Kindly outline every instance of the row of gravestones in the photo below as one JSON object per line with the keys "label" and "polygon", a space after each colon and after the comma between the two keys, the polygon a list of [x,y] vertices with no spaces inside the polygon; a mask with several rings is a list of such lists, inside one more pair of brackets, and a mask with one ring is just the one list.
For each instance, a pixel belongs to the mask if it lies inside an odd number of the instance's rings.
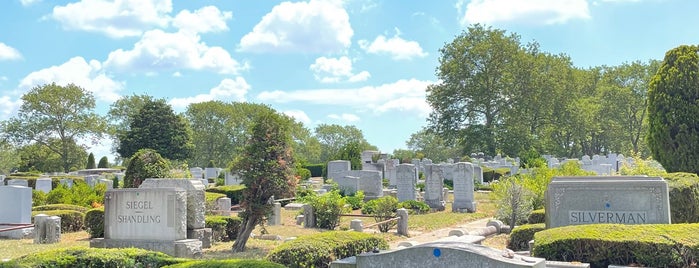
{"label": "row of gravestones", "polygon": [[543,156],[547,161],[549,168],[555,168],[559,167],[567,162],[574,161],[580,163],[582,169],[585,170],[594,172],[598,175],[611,175],[615,172],[619,171],[621,167],[625,164],[633,165],[635,160],[631,157],[625,157],[621,154],[610,153],[605,156],[597,155],[590,156],[586,155],[579,159],[566,159],[560,160],[552,156],[548,155]]}
{"label": "row of gravestones", "polygon": [[204,182],[206,182],[205,185],[208,185],[208,180],[218,178],[221,172],[225,172],[224,175],[224,181],[225,185],[239,185],[242,183],[242,179],[238,175],[233,173],[229,171],[225,171],[220,168],[207,168],[203,169],[199,167],[194,167],[189,169],[191,175],[193,179],[200,179]]}
{"label": "row of gravestones", "polygon": [[[84,180],[90,187],[94,187],[98,183],[105,184],[107,189],[113,189],[113,181],[102,176],[94,175],[87,175],[89,176],[84,176]],[[47,177],[41,177],[36,179],[34,190],[41,191],[47,193],[53,189],[52,183],[52,179]],[[7,181],[7,186],[20,186],[27,187],[30,185],[26,179],[11,179]],[[72,188],[73,184],[73,179],[65,178],[60,180],[60,184],[64,185],[69,188]],[[123,175],[117,175],[117,179],[123,180]],[[4,177],[0,178],[0,182],[4,183]]]}

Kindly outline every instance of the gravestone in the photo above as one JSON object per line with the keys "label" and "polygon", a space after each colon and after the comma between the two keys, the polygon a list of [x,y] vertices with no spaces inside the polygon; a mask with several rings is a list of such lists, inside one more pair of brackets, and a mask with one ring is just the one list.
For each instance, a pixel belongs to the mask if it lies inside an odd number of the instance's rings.
{"label": "gravestone", "polygon": [[198,167],[194,167],[189,169],[192,177],[192,179],[200,179],[204,178],[203,176],[204,172],[202,168]]}
{"label": "gravestone", "polygon": [[332,178],[334,179],[335,174],[344,172],[352,170],[351,169],[351,165],[350,161],[344,160],[333,160],[335,161],[330,161],[328,162],[327,171],[327,176],[328,178]]}
{"label": "gravestone", "polygon": [[269,219],[269,224],[270,226],[281,225],[281,203],[277,202],[275,202],[274,204],[273,202],[273,207],[272,216],[270,220]]}
{"label": "gravestone", "polygon": [[215,179],[218,177],[220,169],[218,168],[211,168],[207,167],[204,171],[205,172],[204,176],[205,175],[204,179],[208,180],[211,179]]}
{"label": "gravestone", "polygon": [[86,175],[88,176],[84,176],[84,180],[88,186],[89,185],[91,188],[95,188],[94,187],[98,178],[98,175]]}
{"label": "gravestone", "polygon": [[453,192],[454,200],[452,206],[452,211],[455,212],[476,212],[476,203],[474,197],[473,165],[471,163],[459,162],[453,166]]}
{"label": "gravestone", "polygon": [[333,181],[337,183],[339,190],[344,192],[347,196],[353,194],[359,190],[360,190],[360,187],[359,182],[360,178],[359,177],[349,176],[334,176]]}
{"label": "gravestone", "polygon": [[65,178],[64,179],[60,179],[60,184],[64,185],[65,186],[67,187],[65,188],[72,188],[73,184],[73,179]]}
{"label": "gravestone", "polygon": [[670,224],[670,213],[668,187],[667,182],[659,177],[629,176],[608,176],[606,177],[554,177],[548,187],[546,193],[546,211],[545,220],[547,229],[557,227],[571,225],[604,223],[641,224]]}
{"label": "gravestone", "polygon": [[414,165],[410,164],[399,164],[396,169],[397,193],[397,198],[399,202],[410,200],[416,200],[415,187],[416,189],[415,173],[415,169]]}
{"label": "gravestone", "polygon": [[415,167],[417,175],[418,174],[421,172],[423,172],[423,169],[421,169],[421,163],[419,159],[412,159],[411,161],[411,165],[412,163]]}
{"label": "gravestone", "polygon": [[61,230],[61,218],[57,216],[51,216],[44,214],[39,214],[34,216],[34,222],[35,226],[34,231],[34,244],[51,244],[60,242]]}
{"label": "gravestone", "polygon": [[483,170],[481,166],[477,164],[473,164],[474,176],[474,180],[479,183],[482,184],[484,183],[483,178]]}
{"label": "gravestone", "polygon": [[9,186],[17,186],[28,187],[28,181],[23,179],[12,179],[7,182],[8,187]]}
{"label": "gravestone", "polygon": [[443,187],[444,189],[443,180],[442,169],[440,165],[427,165],[425,168],[429,175],[426,176],[425,185],[424,202],[432,208],[438,210],[444,210],[445,206],[445,202],[443,198]]}
{"label": "gravestone", "polygon": [[5,181],[6,177],[5,175],[0,175],[0,186],[4,186],[5,185]]}
{"label": "gravestone", "polygon": [[226,197],[222,197],[222,198],[217,199],[216,203],[217,203],[218,214],[222,216],[230,216],[231,211],[232,201],[230,198]]}
{"label": "gravestone", "polygon": [[45,192],[43,193],[47,193],[51,191],[52,189],[52,179],[50,178],[37,178],[35,184],[35,190]]}
{"label": "gravestone", "polygon": [[[28,187],[12,185],[0,186],[0,204],[4,204],[0,208],[0,229],[14,227],[16,226],[5,226],[1,223],[20,224],[31,224],[32,198],[32,189]],[[16,239],[22,239],[31,235],[33,227],[29,227],[11,231],[0,232],[0,237]]]}
{"label": "gravestone", "polygon": [[180,188],[139,188],[137,189],[120,189],[108,190],[105,195],[104,228],[104,238],[98,238],[90,240],[90,246],[100,248],[126,248],[133,247],[162,252],[175,257],[196,258],[201,257],[202,241],[195,239],[187,239],[187,192]]}
{"label": "gravestone", "polygon": [[383,186],[382,181],[381,172],[377,171],[359,171],[360,178],[359,185],[361,190],[364,191],[366,201],[367,200],[378,198],[383,196]]}
{"label": "gravestone", "polygon": [[225,174],[225,185],[239,185],[242,183],[242,179],[237,173],[235,174],[229,171],[226,171]]}
{"label": "gravestone", "polygon": [[113,189],[113,180],[108,179],[104,178],[99,178],[96,183],[100,184],[104,184],[106,187],[106,189]]}
{"label": "gravestone", "polygon": [[398,182],[397,181],[397,172],[396,167],[400,164],[398,159],[387,159],[385,163],[385,175],[386,179],[388,179],[389,183],[389,187],[396,187]]}

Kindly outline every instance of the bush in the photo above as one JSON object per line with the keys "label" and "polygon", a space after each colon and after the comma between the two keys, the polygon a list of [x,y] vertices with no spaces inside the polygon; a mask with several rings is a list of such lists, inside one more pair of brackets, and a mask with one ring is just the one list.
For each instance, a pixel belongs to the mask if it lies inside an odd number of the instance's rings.
{"label": "bush", "polygon": [[99,238],[104,237],[104,208],[96,208],[94,209],[88,210],[85,214],[84,220],[85,226],[86,231],[90,234],[90,238]]}
{"label": "bush", "polygon": [[[391,196],[382,196],[384,197],[368,201],[376,204],[371,206],[375,208],[373,215],[376,222],[380,222],[395,217],[397,208],[398,210],[398,201],[395,197]],[[391,222],[380,224],[378,226],[380,232],[387,232],[398,223],[395,221],[391,221]]]}
{"label": "bush", "polygon": [[37,206],[46,205],[47,203],[48,194],[42,191],[36,190],[32,190],[32,204],[33,206]]}
{"label": "bush", "polygon": [[231,199],[231,204],[236,204],[240,203],[243,197],[243,191],[246,187],[243,185],[229,185],[225,186],[221,186],[213,187],[205,189],[206,192],[215,193],[219,193],[227,195],[225,196]]}
{"label": "bush", "polygon": [[323,175],[323,170],[325,165],[321,163],[322,164],[313,164],[303,165],[302,167],[307,169],[311,172],[311,176],[314,177],[322,177]]}
{"label": "bush", "polygon": [[388,249],[388,244],[383,238],[364,233],[343,231],[330,231],[312,235],[303,236],[291,241],[286,242],[276,247],[267,255],[266,259],[292,268],[301,267],[315,267],[320,268],[329,267],[329,263],[335,260],[357,255],[361,253],[370,251],[375,248],[384,249]]}
{"label": "bush", "polygon": [[283,265],[268,261],[264,260],[244,259],[227,259],[225,260],[214,260],[192,261],[166,266],[166,268],[249,268],[284,268]]}
{"label": "bush", "polygon": [[647,267],[690,267],[691,259],[697,257],[699,245],[699,224],[654,224],[634,225],[612,224],[594,224],[590,225],[577,225],[554,228],[537,232],[534,236],[535,244],[532,252],[534,256],[559,261],[578,261],[590,263],[594,267],[606,267],[613,264],[618,265],[625,265],[634,264]]}
{"label": "bush", "polygon": [[168,160],[164,158],[157,152],[151,149],[140,149],[131,157],[124,179],[124,188],[138,188],[143,181],[148,178],[165,178],[169,176],[170,164]]}
{"label": "bush", "polygon": [[515,227],[511,232],[509,236],[507,247],[508,248],[514,251],[522,251],[529,250],[529,241],[534,240],[534,234],[545,229],[545,224],[541,223],[535,224],[526,224]]}
{"label": "bush", "polygon": [[352,210],[360,209],[364,203],[364,196],[365,198],[364,192],[360,190],[351,195],[347,196],[344,197],[346,203],[349,204]]}
{"label": "bush", "polygon": [[108,159],[106,156],[102,156],[104,157],[100,158],[99,162],[97,166],[99,168],[109,168],[109,164]]}
{"label": "bush", "polygon": [[185,261],[185,259],[177,259],[169,256],[163,253],[134,248],[109,249],[99,248],[73,247],[67,248],[50,250],[29,254],[6,263],[0,263],[0,266],[9,267],[114,267],[160,267]]}
{"label": "bush", "polygon": [[311,178],[311,171],[305,168],[296,168],[295,173],[296,173],[295,175],[299,176],[301,180],[307,180]]}
{"label": "bush", "polygon": [[48,193],[47,199],[47,203],[52,204],[70,204],[85,207],[90,207],[95,203],[102,203],[104,200],[104,195],[106,191],[106,186],[103,184],[96,184],[94,188],[91,187],[81,180],[75,180],[72,188],[69,188],[61,184]]}
{"label": "bush", "polygon": [[453,190],[453,180],[449,179],[444,179],[443,182],[444,187],[450,189],[448,190]]}
{"label": "bush", "polygon": [[205,212],[208,214],[213,214],[213,211],[218,209],[217,206],[217,200],[220,198],[226,197],[226,195],[221,193],[205,192]]}
{"label": "bush", "polygon": [[405,200],[407,201],[400,202],[398,205],[399,208],[404,208],[408,210],[410,215],[411,214],[424,214],[429,212],[430,210],[430,206],[425,203],[420,201],[414,200]]}
{"label": "bush", "polygon": [[338,191],[332,191],[326,194],[309,198],[309,203],[313,208],[316,220],[317,227],[330,230],[334,229],[339,225],[340,219],[340,214],[347,213],[349,212],[345,205],[345,199],[342,198]]}
{"label": "bush", "polygon": [[497,180],[498,180],[502,177],[509,175],[510,170],[509,168],[505,168],[493,169],[489,167],[482,167],[483,173],[483,181],[486,182],[491,182]]}
{"label": "bush", "polygon": [[205,228],[212,228],[212,242],[217,242],[228,241],[226,232],[225,228],[226,228],[227,221],[225,220],[226,216],[205,216]]}
{"label": "bush", "polygon": [[692,173],[668,173],[663,177],[667,180],[669,188],[669,197],[672,223],[695,223],[699,222],[699,176]]}
{"label": "bush", "polygon": [[34,216],[40,214],[45,214],[51,216],[57,216],[61,218],[61,232],[73,232],[80,231],[85,229],[84,221],[85,213],[79,211],[71,210],[49,210],[47,211],[32,211],[32,222]]}
{"label": "bush", "polygon": [[531,224],[545,223],[545,209],[540,209],[536,210],[532,210],[527,219],[527,221],[530,225]]}
{"label": "bush", "polygon": [[91,208],[76,205],[68,204],[50,204],[48,205],[35,206],[31,209],[34,211],[40,211],[61,210],[72,210],[79,211],[83,213],[86,213]]}

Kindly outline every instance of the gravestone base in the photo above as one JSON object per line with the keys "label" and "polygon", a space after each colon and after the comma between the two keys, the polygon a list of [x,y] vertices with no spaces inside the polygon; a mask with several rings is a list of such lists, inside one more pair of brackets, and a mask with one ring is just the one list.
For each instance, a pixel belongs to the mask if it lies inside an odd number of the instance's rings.
{"label": "gravestone base", "polygon": [[443,211],[445,210],[446,202],[444,201],[429,201],[425,200],[425,202],[432,210],[437,211]]}
{"label": "gravestone base", "polygon": [[196,239],[201,241],[202,243],[202,248],[210,248],[211,246],[212,234],[212,229],[210,228],[201,228],[197,229],[188,229],[187,232],[187,238],[190,239]]}
{"label": "gravestone base", "polygon": [[[34,227],[28,227],[30,228],[25,228],[9,231],[0,232],[0,238],[7,239],[22,239],[33,238],[34,236]],[[0,225],[0,229],[10,228],[15,226],[12,226]]]}
{"label": "gravestone base", "polygon": [[171,241],[139,240],[113,239],[96,238],[90,240],[90,247],[99,248],[128,248],[132,247],[155,251],[162,252],[171,256],[185,258],[191,258],[198,259],[202,257],[202,241],[195,239],[187,239]]}
{"label": "gravestone base", "polygon": [[458,212],[463,213],[465,212],[472,213],[476,212],[476,202],[463,202],[455,201],[452,205],[452,212]]}

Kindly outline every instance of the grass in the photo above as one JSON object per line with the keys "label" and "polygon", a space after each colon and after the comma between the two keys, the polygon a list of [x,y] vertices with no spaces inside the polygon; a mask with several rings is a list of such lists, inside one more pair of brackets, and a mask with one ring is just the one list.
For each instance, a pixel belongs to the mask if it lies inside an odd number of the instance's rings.
{"label": "grass", "polygon": [[61,234],[61,239],[59,243],[53,244],[34,244],[32,239],[8,240],[0,240],[0,260],[5,259],[13,259],[25,255],[38,252],[55,249],[78,246],[89,247],[89,234],[83,230],[79,232],[65,233]]}

